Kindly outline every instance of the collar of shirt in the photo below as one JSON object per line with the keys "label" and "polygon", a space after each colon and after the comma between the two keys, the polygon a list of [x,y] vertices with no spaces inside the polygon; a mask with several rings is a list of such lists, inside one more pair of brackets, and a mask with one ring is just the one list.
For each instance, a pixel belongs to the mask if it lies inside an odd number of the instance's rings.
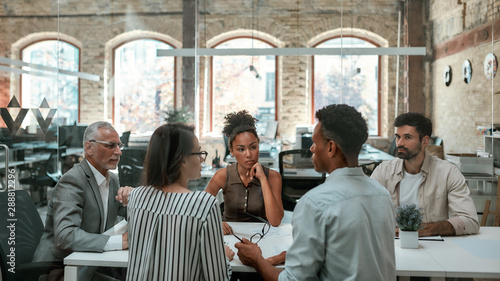
{"label": "collar of shirt", "polygon": [[[421,171],[420,171],[424,177],[425,178],[429,172],[432,158],[434,156],[430,155],[427,151],[425,151],[424,158],[424,160],[421,167]],[[401,168],[397,169],[397,173],[401,179],[404,175],[405,170],[404,165],[404,161],[403,159],[399,159],[400,167]]]}
{"label": "collar of shirt", "polygon": [[[232,171],[230,172],[234,175],[233,176],[228,178],[228,185],[241,184],[242,184],[242,181],[239,175],[237,168],[237,163],[232,167],[234,167]],[[247,186],[247,188],[251,186],[252,185],[259,185],[260,183],[259,179],[256,177],[254,177],[249,183]]]}
{"label": "collar of shirt", "polygon": [[103,225],[103,229],[101,230],[105,230],[105,227],[107,223],[108,206],[109,194],[109,178],[110,180],[109,171],[104,177],[89,161],[89,165],[93,173],[99,188],[100,193],[103,206],[104,215],[103,218],[104,220]]}
{"label": "collar of shirt", "polygon": [[325,182],[332,180],[333,180],[334,177],[341,176],[365,176],[365,174],[363,172],[361,167],[351,167],[353,168],[347,167],[343,167],[345,168],[340,168],[336,169],[326,177]]}
{"label": "collar of shirt", "polygon": [[[102,185],[104,181],[109,182],[109,172],[107,172],[106,176],[102,175],[89,161],[87,161],[92,171],[98,185],[100,186]],[[105,185],[108,186],[108,184]]]}

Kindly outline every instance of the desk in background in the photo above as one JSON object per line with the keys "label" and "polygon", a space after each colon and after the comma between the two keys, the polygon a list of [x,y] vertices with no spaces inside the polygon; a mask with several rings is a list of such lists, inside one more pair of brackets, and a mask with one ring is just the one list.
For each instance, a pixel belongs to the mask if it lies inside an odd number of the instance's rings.
{"label": "desk in background", "polygon": [[[431,277],[431,280],[444,280],[445,277],[473,278],[500,278],[500,227],[482,227],[479,234],[466,236],[452,237],[444,237],[444,241],[431,241],[419,240],[419,249],[400,249],[399,239],[395,239],[396,275],[400,276],[400,280],[408,280],[407,276],[424,276]],[[128,260],[128,251],[113,251],[101,253],[91,253],[75,252],[64,259],[66,281],[77,281],[77,272],[80,267],[85,266],[126,267]],[[259,242],[264,256],[268,256],[290,246],[292,226],[288,224],[282,224],[278,229],[291,234],[282,236],[275,235],[266,237]],[[236,233],[248,238],[255,229],[262,229],[262,223],[230,223]],[[243,265],[236,257],[231,263],[234,272],[255,272],[253,268]],[[234,243],[237,239],[227,234],[224,238],[234,250]],[[269,248],[278,245],[277,251]]]}
{"label": "desk in background", "polygon": [[374,162],[379,163],[383,161],[392,160],[390,159],[396,158],[395,157],[368,144],[363,144],[362,148],[358,157],[359,165],[362,165],[366,163],[372,163]]}
{"label": "desk in background", "polygon": [[[13,146],[15,147],[9,149],[9,154],[11,154],[9,160],[9,167],[15,167],[30,164],[47,160],[50,155],[50,151],[58,148],[51,143],[38,143],[32,144],[20,143]],[[71,147],[65,149],[65,152],[60,156],[64,157],[72,155],[81,155],[83,152],[83,147]],[[5,155],[1,155],[0,164],[0,171],[5,169],[5,164],[4,160]],[[19,155],[16,155],[18,151],[24,151],[21,158]]]}
{"label": "desk in background", "polygon": [[[280,150],[281,152],[282,145],[280,140],[275,140],[271,141],[262,141],[259,145],[259,162],[264,165],[270,168],[278,169],[278,157]],[[229,154],[224,161],[230,164],[235,163],[236,159]]]}
{"label": "desk in background", "polygon": [[[362,149],[358,157],[359,165],[361,166],[365,165],[374,164],[375,166],[384,161],[390,160],[395,158],[395,157],[387,153],[375,148],[368,144],[364,144]],[[282,174],[288,178],[307,179],[322,179],[322,173],[316,172],[312,166],[308,168],[304,168],[286,169]]]}

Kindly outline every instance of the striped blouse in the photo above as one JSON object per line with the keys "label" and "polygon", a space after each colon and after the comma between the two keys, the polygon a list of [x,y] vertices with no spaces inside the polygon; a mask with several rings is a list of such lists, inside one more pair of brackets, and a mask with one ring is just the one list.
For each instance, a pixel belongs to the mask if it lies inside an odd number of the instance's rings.
{"label": "striped blouse", "polygon": [[162,280],[229,280],[231,273],[229,262],[225,256],[221,215],[216,198],[203,191],[188,193],[167,193],[148,186],[142,186],[134,189],[130,194],[127,213],[128,219],[129,261],[127,273],[127,280],[131,281]]}

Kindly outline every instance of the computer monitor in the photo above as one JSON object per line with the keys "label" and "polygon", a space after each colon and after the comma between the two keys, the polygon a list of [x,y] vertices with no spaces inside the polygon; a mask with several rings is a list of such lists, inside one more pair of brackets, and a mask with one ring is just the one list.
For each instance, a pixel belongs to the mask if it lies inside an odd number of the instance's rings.
{"label": "computer monitor", "polygon": [[314,125],[297,125],[296,128],[296,141],[294,147],[296,149],[309,149],[312,144],[312,139],[311,139],[314,128]]}
{"label": "computer monitor", "polygon": [[304,152],[301,152],[301,154],[293,154],[293,160],[297,168],[312,168],[314,167],[312,163],[311,154],[309,150],[312,144],[312,133],[314,129],[314,125],[296,125],[296,141],[294,147],[296,149],[304,149]]}
{"label": "computer monitor", "polygon": [[263,136],[268,139],[274,139],[276,138],[278,125],[278,121],[267,121],[266,130]]}

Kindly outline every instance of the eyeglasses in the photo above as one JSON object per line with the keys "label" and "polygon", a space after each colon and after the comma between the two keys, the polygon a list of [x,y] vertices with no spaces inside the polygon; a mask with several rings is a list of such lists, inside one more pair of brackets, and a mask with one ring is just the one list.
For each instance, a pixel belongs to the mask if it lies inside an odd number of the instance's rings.
{"label": "eyeglasses", "polygon": [[204,162],[205,162],[206,158],[207,158],[208,152],[206,151],[201,151],[199,152],[195,152],[190,154],[193,155],[198,155],[201,161]]}
{"label": "eyeglasses", "polygon": [[[242,212],[245,214],[251,217],[260,221],[264,222],[263,228],[262,229],[260,233],[256,233],[251,236],[249,240],[253,243],[257,243],[256,244],[268,233],[271,227],[270,223],[266,220],[258,216],[255,216],[247,212]],[[239,241],[243,242],[243,240],[241,238],[234,234],[234,230],[233,232],[231,228],[231,232],[234,237],[236,237]]]}
{"label": "eyeglasses", "polygon": [[115,149],[117,146],[120,150],[124,150],[122,149],[126,146],[123,143],[119,142],[120,143],[112,142],[103,141],[95,140],[89,140],[89,142],[99,143],[104,145],[106,148],[111,149]]}

